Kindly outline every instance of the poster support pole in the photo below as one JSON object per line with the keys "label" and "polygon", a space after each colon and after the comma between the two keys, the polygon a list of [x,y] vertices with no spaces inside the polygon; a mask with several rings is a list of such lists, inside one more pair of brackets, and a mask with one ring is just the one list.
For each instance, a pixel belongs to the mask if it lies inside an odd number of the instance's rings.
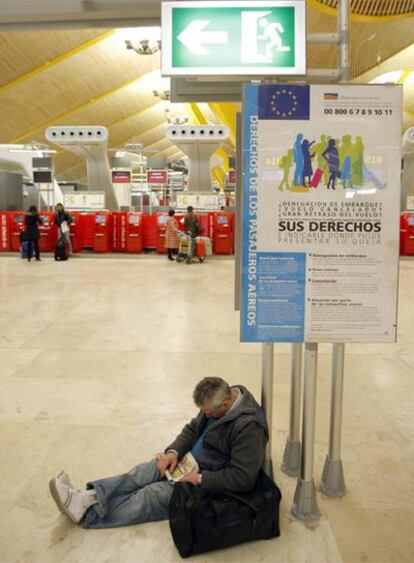
{"label": "poster support pole", "polygon": [[[346,491],[343,467],[341,456],[341,443],[343,400],[345,343],[333,343],[332,363],[331,402],[329,449],[323,469],[321,481],[321,489],[324,494],[334,497],[341,497],[345,495]],[[350,0],[340,0],[338,6],[339,63],[339,82],[346,82],[350,79],[349,58],[350,36],[349,30],[350,16]]]}
{"label": "poster support pole", "polygon": [[281,466],[281,470],[288,475],[293,476],[300,476],[301,451],[300,432],[300,415],[301,399],[302,377],[302,365],[303,343],[292,344],[291,361],[291,384],[290,407],[290,420],[289,433],[283,457],[283,461]]}
{"label": "poster support pole", "polygon": [[267,474],[272,477],[273,475],[272,459],[271,455],[272,447],[272,429],[273,407],[273,374],[274,352],[274,343],[262,343],[262,393],[261,402],[265,413],[268,426],[269,438],[266,448],[265,456],[264,469]]}
{"label": "poster support pole", "polygon": [[314,480],[314,452],[316,408],[317,369],[318,347],[318,343],[305,343],[304,387],[302,429],[302,459],[300,475],[298,480],[291,511],[294,516],[303,521],[317,521],[320,517],[320,512],[317,504]]}
{"label": "poster support pole", "polygon": [[321,491],[328,496],[341,497],[345,495],[346,490],[343,470],[343,466],[340,455],[341,447],[342,416],[343,394],[344,370],[344,364],[345,344],[333,344],[332,373],[331,402],[330,427],[329,450],[324,465],[321,482]]}
{"label": "poster support pole", "polygon": [[339,50],[338,54],[339,64],[339,82],[345,82],[349,81],[350,77],[349,55],[350,49],[350,0],[339,0],[338,5],[338,26]]}

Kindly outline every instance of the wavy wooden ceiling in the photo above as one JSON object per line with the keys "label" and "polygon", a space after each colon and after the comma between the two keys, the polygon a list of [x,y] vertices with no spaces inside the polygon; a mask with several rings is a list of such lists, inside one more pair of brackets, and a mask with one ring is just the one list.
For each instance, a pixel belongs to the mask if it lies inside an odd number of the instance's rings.
{"label": "wavy wooden ceiling", "polygon": [[[410,14],[414,13],[414,0],[350,0],[350,6],[352,13],[358,15],[379,17]],[[331,8],[336,9],[338,5],[338,0],[315,0],[315,3]]]}
{"label": "wavy wooden ceiling", "polygon": [[[102,124],[110,129],[110,147],[119,147],[132,140],[138,140],[160,154],[169,156],[182,154],[164,138],[163,127],[166,123],[165,110],[168,105],[154,96],[152,91],[159,88],[159,54],[139,57],[134,51],[125,49],[125,34],[130,33],[129,39],[134,40],[133,31],[91,30],[0,32],[0,143],[28,143],[34,140],[45,143],[44,129],[51,124]],[[354,78],[370,70],[378,68],[378,75],[382,72],[378,65],[414,43],[414,18],[401,16],[414,11],[414,0],[351,0],[353,15],[351,23],[351,73]],[[308,33],[336,31],[335,9],[338,0],[307,0]],[[85,176],[84,163],[74,155],[60,150],[55,157],[57,176],[66,180],[75,180]],[[334,47],[310,45],[307,56],[309,68],[333,68],[337,66],[337,51]],[[202,104],[205,119],[217,123],[219,118],[207,104]],[[191,115],[187,107],[179,107],[175,112]],[[229,144],[224,148],[231,153]]]}
{"label": "wavy wooden ceiling", "polygon": [[86,43],[107,32],[107,30],[93,29],[95,30],[80,30],[40,31],[34,32],[28,31],[0,33],[0,87],[20,77],[58,57]]}

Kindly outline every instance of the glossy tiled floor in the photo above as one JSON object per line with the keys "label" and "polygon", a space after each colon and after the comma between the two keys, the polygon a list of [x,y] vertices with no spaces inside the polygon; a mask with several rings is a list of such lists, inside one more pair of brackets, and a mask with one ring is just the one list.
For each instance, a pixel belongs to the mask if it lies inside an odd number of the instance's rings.
{"label": "glossy tiled floor", "polygon": [[[190,398],[194,385],[203,375],[219,375],[234,383],[243,383],[260,396],[260,346],[239,344],[238,315],[233,312],[233,260],[214,258],[202,265],[178,265],[156,256],[128,258],[78,258],[59,264],[46,257],[41,263],[28,263],[14,257],[0,257],[0,500],[0,561],[7,563],[148,562],[179,561],[179,557],[171,541],[167,521],[106,531],[83,531],[58,514],[48,492],[48,479],[65,467],[74,482],[80,485],[89,479],[120,472],[160,451],[195,411]],[[340,501],[317,496],[322,518],[316,527],[307,527],[289,516],[295,481],[278,471],[288,428],[290,346],[275,346],[273,453],[276,476],[284,496],[281,508],[282,536],[277,540],[252,544],[194,559],[200,562],[228,562],[329,563],[401,563],[414,561],[414,328],[414,260],[401,262],[399,340],[395,345],[347,346],[344,414],[343,457],[349,494]],[[330,346],[320,346],[315,477],[318,485],[326,453],[329,419],[329,394]]]}

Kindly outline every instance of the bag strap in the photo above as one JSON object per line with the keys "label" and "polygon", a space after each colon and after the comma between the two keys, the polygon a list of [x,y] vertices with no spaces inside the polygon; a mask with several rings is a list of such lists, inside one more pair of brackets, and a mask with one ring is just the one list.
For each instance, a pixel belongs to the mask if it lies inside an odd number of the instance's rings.
{"label": "bag strap", "polygon": [[180,483],[183,487],[188,497],[192,499],[194,507],[195,506],[200,506],[200,504],[204,504],[210,500],[211,496],[209,495],[205,500],[201,500],[199,496],[197,495],[197,491],[195,486],[189,483]]}
{"label": "bag strap", "polygon": [[[242,494],[240,494],[228,491],[223,491],[213,490],[209,492],[209,493],[205,501],[206,502],[216,497],[224,496],[232,498],[240,502],[249,508],[250,508],[256,518],[258,514],[258,510],[254,504],[246,499]],[[191,497],[195,504],[200,504],[200,499],[196,493],[196,490],[194,486],[188,483],[182,483],[188,496]]]}
{"label": "bag strap", "polygon": [[212,498],[219,495],[222,496],[226,496],[234,499],[237,500],[252,510],[253,513],[255,518],[257,518],[258,512],[257,508],[255,507],[253,503],[250,502],[241,495],[233,492],[225,491],[226,492],[213,491],[210,498]]}

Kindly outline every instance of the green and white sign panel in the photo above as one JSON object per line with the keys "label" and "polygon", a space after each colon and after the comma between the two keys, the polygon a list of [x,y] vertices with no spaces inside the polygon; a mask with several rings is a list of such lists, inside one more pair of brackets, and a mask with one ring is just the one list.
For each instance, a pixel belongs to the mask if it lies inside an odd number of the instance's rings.
{"label": "green and white sign panel", "polygon": [[230,1],[162,2],[162,73],[167,76],[214,75],[252,76],[257,75],[306,75],[306,29],[305,22],[306,8],[304,0],[280,0],[278,1],[246,1],[234,2]]}

